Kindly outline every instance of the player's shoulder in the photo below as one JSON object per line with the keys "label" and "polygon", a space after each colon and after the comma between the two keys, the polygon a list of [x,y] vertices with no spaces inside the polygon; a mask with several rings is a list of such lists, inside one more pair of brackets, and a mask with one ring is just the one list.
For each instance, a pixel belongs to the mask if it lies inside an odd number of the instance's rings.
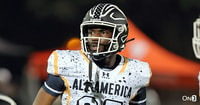
{"label": "player's shoulder", "polygon": [[57,75],[61,74],[65,71],[68,70],[66,71],[70,71],[73,67],[77,65],[77,62],[79,62],[83,63],[84,61],[82,56],[81,55],[81,51],[79,50],[56,50],[54,51],[53,51],[51,55],[50,55],[48,59],[47,72],[50,74]]}
{"label": "player's shoulder", "polygon": [[80,50],[54,50],[52,53],[56,54],[55,53],[58,55],[62,55],[60,56],[67,55],[75,55],[80,54]]}
{"label": "player's shoulder", "polygon": [[129,68],[134,68],[134,70],[138,72],[142,75],[145,76],[145,75],[149,77],[151,77],[151,73],[152,75],[151,70],[149,63],[147,62],[132,58],[124,58],[128,60],[128,64]]}
{"label": "player's shoulder", "polygon": [[61,59],[65,58],[78,57],[81,53],[81,51],[79,50],[54,50],[49,57],[49,59],[53,58],[57,58],[60,59],[61,57]]}
{"label": "player's shoulder", "polygon": [[147,62],[136,59],[130,58],[126,58],[128,61],[128,67],[131,72],[134,72],[134,75],[140,76],[138,77],[143,79],[141,79],[142,82],[140,83],[144,83],[144,87],[145,86],[149,85],[149,82],[151,78],[152,74],[152,73],[149,63]]}
{"label": "player's shoulder", "polygon": [[136,65],[147,66],[149,66],[149,63],[147,62],[136,59],[132,58],[126,58],[125,56],[125,59],[127,59],[129,63]]}

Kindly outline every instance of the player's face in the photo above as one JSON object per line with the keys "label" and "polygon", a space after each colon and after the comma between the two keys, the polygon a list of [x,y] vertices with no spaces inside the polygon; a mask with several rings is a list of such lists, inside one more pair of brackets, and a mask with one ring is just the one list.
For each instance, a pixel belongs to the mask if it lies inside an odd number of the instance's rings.
{"label": "player's face", "polygon": [[107,46],[108,45],[110,44],[110,40],[105,38],[111,38],[112,36],[112,31],[107,29],[97,28],[92,28],[88,29],[88,37],[93,37],[88,39],[89,48],[91,51],[95,51],[96,53],[96,51],[101,52],[105,50]]}

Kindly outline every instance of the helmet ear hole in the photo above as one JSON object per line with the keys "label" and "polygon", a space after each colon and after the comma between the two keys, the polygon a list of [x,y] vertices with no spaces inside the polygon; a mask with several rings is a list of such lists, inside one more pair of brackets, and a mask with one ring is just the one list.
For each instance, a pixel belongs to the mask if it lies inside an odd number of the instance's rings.
{"label": "helmet ear hole", "polygon": [[118,48],[118,52],[120,52],[125,48],[125,44],[121,41],[118,41],[118,45],[119,43]]}
{"label": "helmet ear hole", "polygon": [[116,31],[116,35],[114,36],[117,36],[118,45],[119,49],[118,47],[118,52],[122,51],[125,47],[126,42],[127,38],[128,34],[127,36],[128,32],[128,28],[127,30],[128,25],[127,27],[124,23],[123,25],[118,25],[118,27]]}

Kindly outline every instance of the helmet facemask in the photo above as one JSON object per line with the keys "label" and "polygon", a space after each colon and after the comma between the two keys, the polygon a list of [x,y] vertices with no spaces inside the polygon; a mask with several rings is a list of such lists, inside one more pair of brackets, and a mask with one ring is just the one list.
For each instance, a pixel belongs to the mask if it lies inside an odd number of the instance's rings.
{"label": "helmet facemask", "polygon": [[[92,24],[94,25],[86,25],[84,26],[83,24],[82,29],[84,31],[80,32],[82,33],[81,41],[82,45],[82,49],[85,54],[88,55],[93,56],[91,57],[95,60],[100,60],[110,56],[119,51],[119,43],[118,39],[115,34],[116,32],[116,27],[114,26],[107,26],[103,25],[105,26],[96,25]],[[87,30],[92,27],[95,28],[105,29],[106,30],[111,30],[112,34],[113,35],[109,38],[103,37],[94,37],[88,36]],[[96,50],[91,48],[93,47],[94,48],[95,46]],[[95,41],[90,41],[93,40]]]}
{"label": "helmet facemask", "polygon": [[193,24],[193,29],[194,33],[192,34],[194,34],[192,39],[193,47],[194,52],[196,57],[200,59],[200,18],[198,18]]}

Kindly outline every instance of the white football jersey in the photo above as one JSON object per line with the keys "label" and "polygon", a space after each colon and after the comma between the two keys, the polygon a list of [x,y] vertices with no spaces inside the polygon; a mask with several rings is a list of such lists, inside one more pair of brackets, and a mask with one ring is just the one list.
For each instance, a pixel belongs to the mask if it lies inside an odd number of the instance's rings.
{"label": "white football jersey", "polygon": [[[65,84],[66,88],[62,95],[62,105],[128,105],[130,100],[134,98],[137,92],[140,88],[148,85],[151,77],[151,71],[149,67],[148,63],[142,62],[138,60],[126,58],[122,56],[119,65],[112,70],[105,69],[99,68],[93,61],[91,70],[92,72],[92,81],[90,87],[87,83],[89,80],[89,60],[82,51],[62,50],[55,50],[50,56],[48,60],[48,65],[47,72],[50,74],[57,75],[61,77]],[[85,91],[86,88],[89,91]]]}

